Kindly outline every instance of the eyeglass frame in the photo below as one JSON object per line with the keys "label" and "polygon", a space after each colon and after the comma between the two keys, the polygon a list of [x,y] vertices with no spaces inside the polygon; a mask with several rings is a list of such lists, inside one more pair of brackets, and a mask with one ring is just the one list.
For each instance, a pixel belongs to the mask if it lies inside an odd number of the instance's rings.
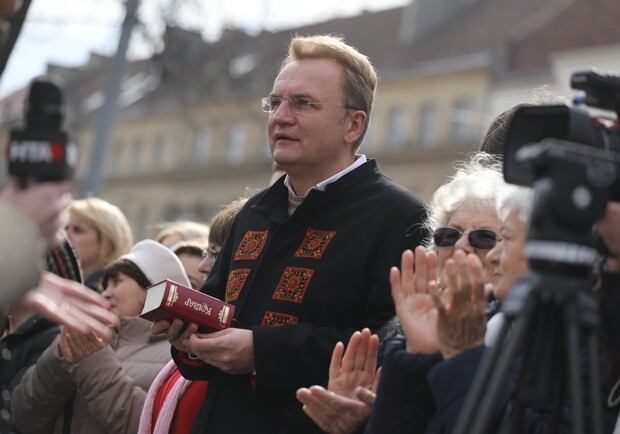
{"label": "eyeglass frame", "polygon": [[[313,107],[317,109],[322,106],[329,107],[337,107],[349,110],[359,110],[353,107],[345,105],[340,105],[321,102],[316,102],[304,97],[296,97],[286,98],[275,96],[269,96],[261,98],[261,107],[262,111],[271,115],[275,113],[284,101],[288,102],[290,111],[297,115],[306,113],[305,107],[308,107],[308,110]],[[271,108],[273,99],[276,99],[280,101],[278,106],[275,110]],[[305,108],[300,110],[300,107],[304,107]]]}
{"label": "eyeglass frame", "polygon": [[[444,227],[440,227],[435,230],[432,236],[434,245],[438,248],[449,248],[454,247],[459,240],[465,235],[467,235],[468,242],[472,248],[482,250],[492,250],[502,239],[496,232],[488,229],[475,229],[468,232],[459,230],[452,227],[446,226]],[[458,232],[458,237],[454,239],[454,243],[447,245],[441,245],[437,241],[439,236],[437,232],[442,230],[446,230]],[[493,239],[493,244],[488,247],[480,244],[479,242],[482,238],[483,241]],[[493,236],[478,238],[477,235],[482,233],[490,234]]]}
{"label": "eyeglass frame", "polygon": [[207,247],[207,248],[202,250],[202,258],[203,260],[208,259],[213,262],[215,262],[216,261],[218,257],[220,252],[215,250],[211,247]]}

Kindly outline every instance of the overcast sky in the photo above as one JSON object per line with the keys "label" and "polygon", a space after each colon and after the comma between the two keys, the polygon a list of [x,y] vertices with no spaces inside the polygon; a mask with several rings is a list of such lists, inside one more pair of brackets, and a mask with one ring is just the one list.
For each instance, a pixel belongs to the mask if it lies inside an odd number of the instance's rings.
{"label": "overcast sky", "polygon": [[[124,15],[124,3],[119,0],[33,0],[26,21],[4,72],[0,78],[0,98],[24,86],[34,77],[43,73],[47,64],[52,63],[67,66],[80,66],[86,62],[90,51],[109,55],[113,53],[117,45],[120,25]],[[374,11],[404,5],[409,0],[313,0],[309,2],[293,0],[193,0],[200,4],[201,15],[191,14],[185,18],[186,25],[201,30],[206,39],[216,38],[223,23],[228,23],[255,33],[264,28],[273,30],[301,25],[334,17],[355,15],[365,9]],[[140,15],[142,21],[157,23],[153,10],[148,8],[160,0],[142,0]],[[134,43],[131,48],[131,55],[135,57],[144,56],[144,50]]]}

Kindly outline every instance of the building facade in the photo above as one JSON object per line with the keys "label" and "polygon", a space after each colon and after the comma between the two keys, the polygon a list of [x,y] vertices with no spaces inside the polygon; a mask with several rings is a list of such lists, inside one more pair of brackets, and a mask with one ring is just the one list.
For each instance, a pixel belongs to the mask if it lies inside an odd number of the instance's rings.
{"label": "building facade", "polygon": [[[260,99],[268,94],[292,34],[337,33],[371,59],[380,76],[378,96],[361,152],[377,160],[383,173],[426,199],[453,171],[453,163],[475,148],[491,119],[506,108],[530,98],[532,89],[544,84],[569,97],[566,82],[571,70],[581,67],[620,68],[620,26],[606,18],[620,15],[620,4],[614,0],[519,0],[478,0],[466,2],[455,0],[417,0],[409,6],[333,20],[297,28],[251,36],[236,30],[227,30],[218,41],[206,43],[199,35],[176,28],[167,28],[163,51],[152,58],[128,63],[118,102],[117,120],[107,147],[105,161],[91,162],[92,147],[104,98],[102,91],[110,60],[95,54],[83,68],[50,67],[49,71],[63,76],[67,85],[67,127],[80,147],[81,158],[77,178],[80,189],[93,164],[104,164],[104,180],[100,195],[124,209],[138,238],[153,236],[157,223],[179,219],[207,221],[222,205],[266,187],[272,171],[266,131],[266,114],[261,111]],[[2,100],[3,135],[16,125],[24,91]]]}

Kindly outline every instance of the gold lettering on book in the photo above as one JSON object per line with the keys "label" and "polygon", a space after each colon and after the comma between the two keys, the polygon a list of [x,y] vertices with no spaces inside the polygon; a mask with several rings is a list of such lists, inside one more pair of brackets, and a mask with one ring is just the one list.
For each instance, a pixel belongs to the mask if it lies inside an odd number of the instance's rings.
{"label": "gold lettering on book", "polygon": [[202,312],[209,316],[211,315],[211,309],[207,304],[206,302],[202,303],[197,302],[192,300],[193,299],[188,298],[185,303],[185,305],[194,309],[197,311]]}
{"label": "gold lettering on book", "polygon": [[176,286],[174,285],[170,285],[170,289],[168,295],[165,305],[168,307],[172,306],[178,299],[178,291]]}
{"label": "gold lettering on book", "polygon": [[230,310],[229,306],[223,306],[221,310],[218,314],[218,319],[220,323],[220,327],[225,327],[227,323],[228,317]]}

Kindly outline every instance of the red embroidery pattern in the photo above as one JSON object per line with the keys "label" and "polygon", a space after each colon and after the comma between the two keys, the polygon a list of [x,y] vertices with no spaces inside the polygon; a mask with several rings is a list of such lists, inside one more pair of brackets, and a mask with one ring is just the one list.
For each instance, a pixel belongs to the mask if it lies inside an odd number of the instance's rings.
{"label": "red embroidery pattern", "polygon": [[301,303],[302,301],[311,278],[315,270],[301,268],[287,267],[284,272],[277,286],[272,298],[297,303]]}
{"label": "red embroidery pattern", "polygon": [[298,323],[299,319],[298,317],[276,312],[267,311],[265,314],[261,323],[261,327],[278,326],[289,325]]}
{"label": "red embroidery pattern", "polygon": [[238,269],[231,272],[228,277],[225,294],[225,302],[236,301],[244,285],[246,280],[250,273],[251,269]]}
{"label": "red embroidery pattern", "polygon": [[308,228],[304,238],[300,246],[294,255],[296,257],[301,257],[319,259],[321,258],[327,246],[336,234],[336,231],[322,231]]}
{"label": "red embroidery pattern", "polygon": [[235,254],[234,261],[249,260],[256,260],[264,247],[268,236],[268,231],[261,232],[253,231],[248,231],[244,236]]}

